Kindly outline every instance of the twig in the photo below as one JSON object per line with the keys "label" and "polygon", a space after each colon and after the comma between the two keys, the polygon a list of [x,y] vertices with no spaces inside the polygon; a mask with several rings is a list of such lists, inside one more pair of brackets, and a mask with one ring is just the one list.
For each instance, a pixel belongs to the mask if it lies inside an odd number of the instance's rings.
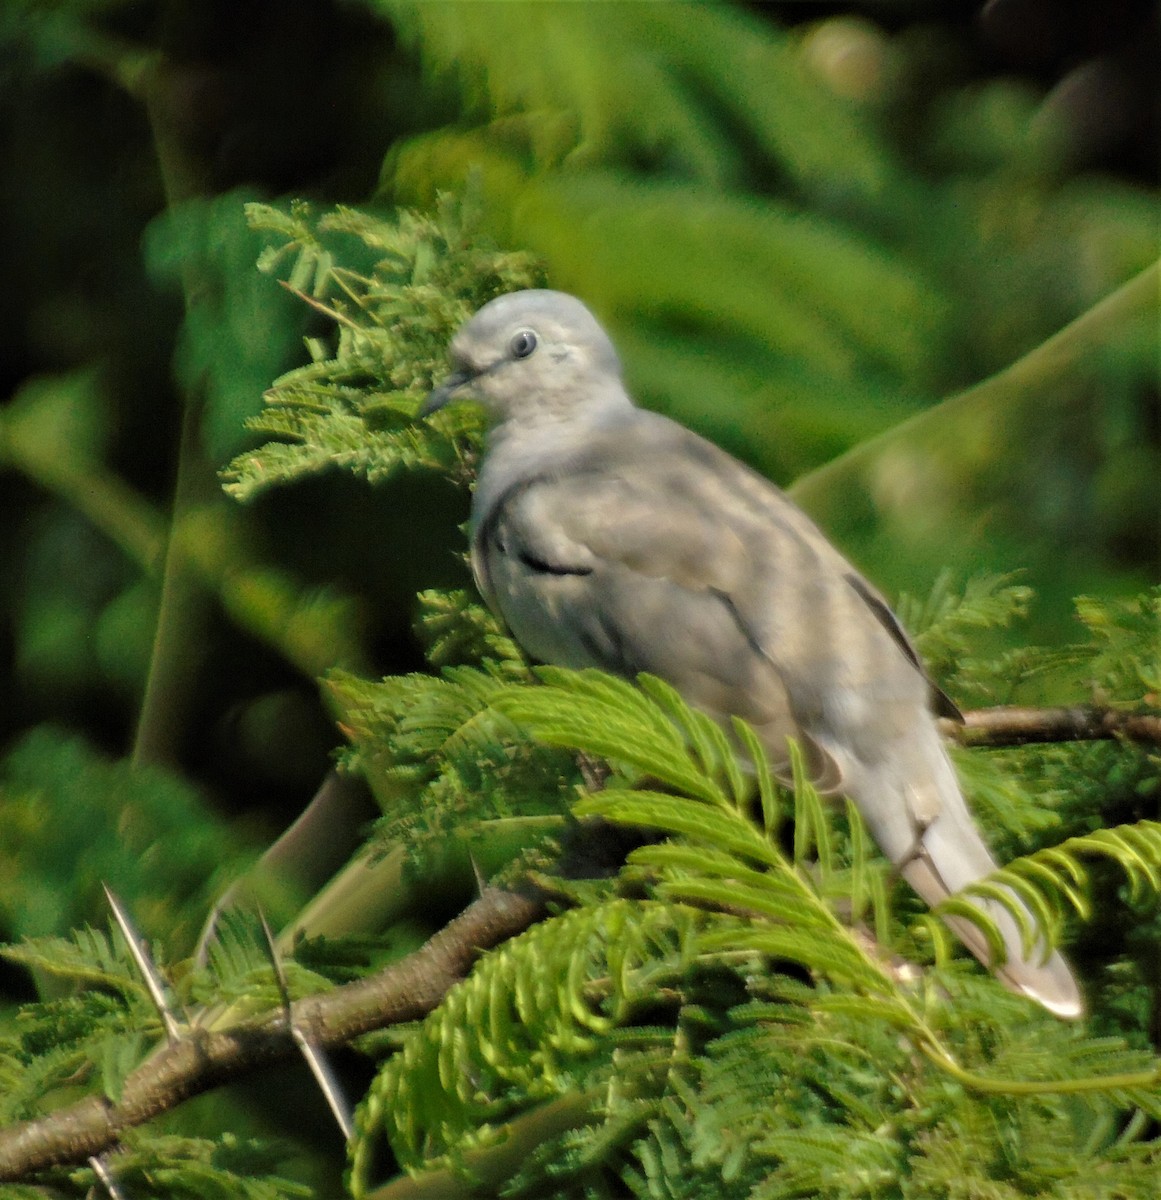
{"label": "twig", "polygon": [[1038,743],[1113,739],[1119,738],[1161,745],[1161,714],[1129,713],[1103,707],[1034,707],[1000,706],[966,712],[962,724],[945,721],[940,724],[964,745],[975,747],[1002,747]]}
{"label": "twig", "polygon": [[[121,1132],[171,1109],[182,1102],[264,1065],[299,1053],[281,1008],[261,1019],[218,1031],[195,1029],[158,1051],[126,1078],[117,1103],[102,1095],[93,1095],[41,1118],[0,1130],[0,1181],[15,1181],[52,1166],[79,1163],[116,1145]],[[293,1004],[293,1024],[321,1047],[338,1047],[360,1035],[385,1026],[421,1018],[437,1006],[451,986],[467,974],[479,953],[526,929],[544,913],[542,898],[490,889],[418,950],[377,974]]]}

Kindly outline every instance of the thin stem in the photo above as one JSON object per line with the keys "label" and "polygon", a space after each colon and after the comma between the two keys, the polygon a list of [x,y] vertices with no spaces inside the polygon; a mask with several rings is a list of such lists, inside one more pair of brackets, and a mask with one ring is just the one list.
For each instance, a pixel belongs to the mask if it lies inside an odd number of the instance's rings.
{"label": "thin stem", "polygon": [[920,1049],[934,1064],[971,1090],[987,1094],[999,1095],[1030,1096],[1052,1094],[1079,1094],[1120,1090],[1152,1089],[1161,1084],[1161,1065],[1145,1071],[1060,1080],[1033,1081],[989,1078],[963,1068],[930,1031],[925,1031],[917,1042]]}
{"label": "thin stem", "polygon": [[[185,394],[169,539],[164,560],[159,610],[147,679],[132,754],[133,763],[166,761],[172,759],[201,659],[199,633],[206,618],[206,600],[188,560],[175,543],[174,532],[183,516],[209,487],[216,487],[196,437],[202,408],[197,396]],[[205,165],[189,153],[182,138],[167,115],[166,76],[162,59],[156,60],[141,91],[150,124],[167,205],[170,209],[210,190]],[[182,270],[182,286],[187,320],[199,303],[205,287],[192,266]]]}
{"label": "thin stem", "polygon": [[791,496],[817,519],[838,520],[853,488],[865,489],[874,467],[895,447],[917,445],[930,436],[944,443],[966,422],[972,427],[991,428],[995,420],[1035,393],[1038,402],[1049,406],[1066,392],[1058,386],[1062,380],[1084,371],[1086,362],[1100,347],[1113,344],[1138,323],[1155,322],[1161,262],[1148,267],[1015,362],[985,380],[867,440],[795,481],[788,491]]}
{"label": "thin stem", "polygon": [[195,421],[194,406],[188,403],[183,417],[183,429],[171,526],[165,552],[157,620],[146,683],[131,757],[134,764],[166,762],[172,758],[200,661],[202,639],[197,635],[205,619],[205,596],[172,534],[191,490],[192,434],[191,427]]}

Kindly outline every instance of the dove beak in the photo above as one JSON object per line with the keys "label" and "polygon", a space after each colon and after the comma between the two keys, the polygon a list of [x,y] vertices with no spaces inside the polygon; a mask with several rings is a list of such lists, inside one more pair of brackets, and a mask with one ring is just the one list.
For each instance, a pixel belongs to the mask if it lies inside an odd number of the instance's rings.
{"label": "dove beak", "polygon": [[448,377],[428,395],[419,410],[419,417],[427,417],[445,406],[454,397],[454,393],[472,381],[474,375],[467,371],[458,371]]}

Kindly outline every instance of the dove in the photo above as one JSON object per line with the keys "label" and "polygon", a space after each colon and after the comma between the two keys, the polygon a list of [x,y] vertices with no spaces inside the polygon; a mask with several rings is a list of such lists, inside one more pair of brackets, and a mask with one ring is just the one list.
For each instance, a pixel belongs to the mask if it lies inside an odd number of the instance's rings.
{"label": "dove", "polygon": [[[933,906],[995,870],[997,865],[973,821],[934,718],[957,711],[926,675],[920,657],[884,599],[774,484],[706,439],[661,414],[637,407],[625,390],[617,351],[585,304],[564,292],[537,289],[508,293],[487,303],[456,332],[448,348],[453,373],[427,398],[424,415],[469,395],[484,406],[489,422],[469,523],[473,572],[481,595],[532,659],[568,668],[597,668],[631,679],[646,671],[671,683],[689,703],[722,722],[737,716],[751,724],[777,771],[788,766],[787,738],[797,739],[819,791],[845,794],[854,802],[881,850],[926,903]],[[1071,970],[1059,951],[1046,954],[1043,936],[1028,953],[1013,915],[996,901],[978,901],[997,925],[1007,954],[997,962],[977,925],[954,915],[945,918],[966,946],[1008,986],[1063,1018],[1080,1016],[1083,1002]]]}

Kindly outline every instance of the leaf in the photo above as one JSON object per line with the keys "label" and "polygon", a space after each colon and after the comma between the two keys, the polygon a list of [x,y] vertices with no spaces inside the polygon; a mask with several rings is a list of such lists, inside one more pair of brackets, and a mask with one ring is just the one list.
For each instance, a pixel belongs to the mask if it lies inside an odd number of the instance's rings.
{"label": "leaf", "polygon": [[[251,429],[282,439],[236,457],[222,474],[227,492],[244,501],[272,485],[287,483],[338,466],[376,483],[404,469],[436,471],[466,481],[465,457],[482,435],[480,415],[471,405],[456,406],[421,424],[414,419],[423,395],[446,370],[446,346],[453,332],[477,307],[500,292],[537,284],[541,273],[530,255],[499,252],[474,231],[470,197],[461,203],[444,196],[433,217],[403,210],[392,221],[341,207],[318,218],[306,204],[296,203],[287,214],[262,204],[248,207],[251,224],[274,241],[260,260],[265,271],[281,269],[290,261],[291,288],[309,282],[310,295],[300,294],[334,321],[337,331],[333,351],[278,378],[266,394],[266,409],[247,423]],[[329,244],[344,240],[343,256]]]}
{"label": "leaf", "polygon": [[747,860],[772,865],[779,861],[779,856],[748,822],[727,811],[681,797],[641,790],[629,791],[607,789],[580,801],[575,810],[579,816],[600,816],[619,823],[641,825],[705,842]]}
{"label": "leaf", "polygon": [[[1161,895],[1161,822],[1146,820],[1129,825],[1118,826],[1071,838],[1059,844],[1015,859],[938,907],[938,912],[958,912],[976,921],[994,944],[998,934],[984,914],[974,913],[969,900],[975,895],[1002,904],[1017,920],[1028,948],[1032,930],[1028,923],[1027,909],[1031,909],[1050,946],[1056,942],[1069,908],[1083,918],[1091,917],[1091,907],[1085,891],[1088,877],[1082,861],[1092,856],[1109,859],[1123,870],[1129,883],[1131,900],[1135,903]],[[1019,896],[1022,904],[1015,901],[1012,894]]]}
{"label": "leaf", "polygon": [[177,375],[189,394],[205,398],[201,433],[214,463],[223,462],[243,445],[245,420],[257,414],[270,379],[284,370],[300,347],[302,314],[292,300],[251,268],[262,244],[245,215],[250,192],[234,190],[209,199],[195,198],[167,209],[149,225],[144,240],[145,261],[155,281],[169,288],[194,288],[198,303],[186,305],[176,358]]}
{"label": "leaf", "polygon": [[721,784],[691,759],[686,730],[677,726],[669,715],[630,683],[592,670],[569,672],[554,668],[540,668],[537,673],[547,686],[514,690],[499,697],[493,707],[545,743],[582,751],[628,766],[677,790],[717,804],[727,803]]}

